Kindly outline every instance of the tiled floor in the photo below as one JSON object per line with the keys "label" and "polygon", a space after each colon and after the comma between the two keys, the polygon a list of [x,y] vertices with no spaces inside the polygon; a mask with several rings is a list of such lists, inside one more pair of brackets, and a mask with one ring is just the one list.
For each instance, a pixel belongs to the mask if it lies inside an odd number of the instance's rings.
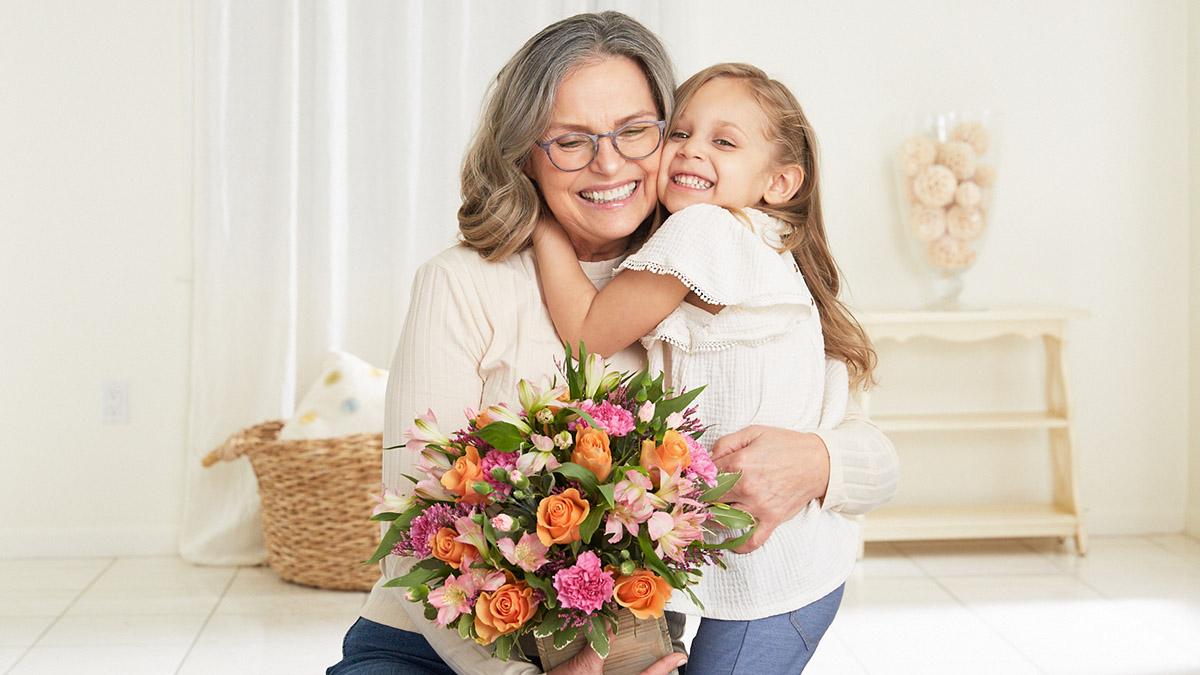
{"label": "tiled floor", "polygon": [[[1078,558],[1052,540],[922,543],[871,546],[850,580],[841,611],[806,672],[816,675],[916,673],[1070,673],[1135,675],[1200,673],[1200,541],[1182,536],[1094,538],[1089,556]],[[0,560],[0,673],[135,674],[318,673],[338,657],[341,637],[356,615],[364,594],[319,591],[282,583],[266,568],[206,568],[190,566],[174,558]]]}

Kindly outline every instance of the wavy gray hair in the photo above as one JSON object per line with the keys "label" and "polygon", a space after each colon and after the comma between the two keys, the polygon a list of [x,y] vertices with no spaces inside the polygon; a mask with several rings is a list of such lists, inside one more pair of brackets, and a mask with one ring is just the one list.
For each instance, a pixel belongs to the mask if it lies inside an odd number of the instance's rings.
{"label": "wavy gray hair", "polygon": [[646,77],[661,118],[670,119],[675,83],[672,64],[660,40],[642,24],[621,12],[607,11],[577,15],[550,25],[527,41],[500,70],[486,97],[481,122],[464,159],[461,174],[462,204],[457,214],[463,244],[477,250],[486,260],[501,260],[527,246],[544,204],[534,184],[522,170],[534,146],[547,128],[559,83],[581,62],[605,56],[625,56],[638,64]]}

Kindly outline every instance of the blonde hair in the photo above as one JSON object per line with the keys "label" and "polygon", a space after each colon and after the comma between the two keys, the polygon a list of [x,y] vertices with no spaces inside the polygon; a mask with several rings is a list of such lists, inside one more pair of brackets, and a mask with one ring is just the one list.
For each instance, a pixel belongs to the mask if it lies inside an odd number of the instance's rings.
{"label": "blonde hair", "polygon": [[[649,29],[623,13],[608,11],[576,15],[548,26],[525,43],[501,69],[487,94],[480,125],[464,158],[461,173],[461,205],[457,214],[462,244],[478,251],[486,260],[500,260],[526,247],[545,203],[531,179],[522,171],[530,155],[546,130],[560,81],[582,63],[608,56],[626,57],[636,62],[645,75],[660,116],[670,118],[675,82],[671,62],[661,42]],[[653,211],[639,230],[644,231],[656,215]]]}
{"label": "blonde hair", "polygon": [[800,268],[819,310],[827,356],[840,359],[847,364],[852,384],[866,389],[876,383],[873,375],[877,360],[876,353],[861,326],[838,297],[840,289],[840,272],[829,249],[820,202],[817,142],[814,131],[797,100],[783,84],[770,78],[760,69],[747,64],[723,63],[702,70],[685,81],[676,92],[676,110],[683,110],[688,102],[705,83],[720,77],[736,78],[753,94],[768,120],[767,138],[776,148],[776,165],[799,165],[803,171],[803,180],[796,194],[788,201],[774,206],[761,204],[754,207],[785,223],[789,228],[783,238],[784,248],[790,251]]}

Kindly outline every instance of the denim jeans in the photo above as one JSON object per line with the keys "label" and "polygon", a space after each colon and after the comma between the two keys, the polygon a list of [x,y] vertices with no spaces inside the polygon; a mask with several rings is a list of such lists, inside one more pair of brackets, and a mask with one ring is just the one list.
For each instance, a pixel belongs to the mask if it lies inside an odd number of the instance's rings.
{"label": "denim jeans", "polygon": [[802,672],[837,613],[844,590],[844,584],[823,598],[792,612],[750,621],[730,621],[704,618],[693,641],[690,656],[686,667],[687,675],[792,675]]}
{"label": "denim jeans", "polygon": [[360,617],[347,633],[343,642],[343,660],[326,670],[326,675],[455,675],[424,638],[419,634],[380,624]]}

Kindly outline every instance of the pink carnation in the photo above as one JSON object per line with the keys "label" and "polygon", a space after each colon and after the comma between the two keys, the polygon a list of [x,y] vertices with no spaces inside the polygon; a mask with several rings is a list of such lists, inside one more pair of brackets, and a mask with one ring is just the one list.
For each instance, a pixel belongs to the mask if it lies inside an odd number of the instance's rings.
{"label": "pink carnation", "polygon": [[614,580],[610,573],[604,571],[601,567],[599,557],[589,551],[579,555],[575,565],[558,571],[554,577],[553,584],[558,594],[558,598],[563,607],[582,611],[589,614],[600,609],[613,594]]}
{"label": "pink carnation", "polygon": [[718,470],[706,448],[688,434],[684,434],[684,438],[690,449],[691,463],[684,471],[684,475],[690,478],[698,478],[711,487],[717,483]]}
{"label": "pink carnation", "polygon": [[491,474],[492,470],[497,467],[502,467],[511,472],[517,466],[518,452],[502,452],[493,450],[484,456],[481,461],[481,468],[484,480],[494,489],[493,500],[507,498],[512,489],[511,485],[494,479]]}
{"label": "pink carnation", "polygon": [[[610,437],[622,437],[632,432],[635,427],[634,417],[629,411],[606,401],[598,404],[588,401],[584,401],[579,404],[579,408],[590,415]],[[585,420],[574,420],[568,426],[571,431],[589,426]]]}
{"label": "pink carnation", "polygon": [[400,555],[414,555],[420,558],[427,558],[432,555],[430,540],[438,530],[444,527],[453,528],[456,520],[471,513],[471,509],[463,505],[435,504],[425,509],[423,513],[412,520],[407,536],[401,538],[393,548],[393,554]]}

